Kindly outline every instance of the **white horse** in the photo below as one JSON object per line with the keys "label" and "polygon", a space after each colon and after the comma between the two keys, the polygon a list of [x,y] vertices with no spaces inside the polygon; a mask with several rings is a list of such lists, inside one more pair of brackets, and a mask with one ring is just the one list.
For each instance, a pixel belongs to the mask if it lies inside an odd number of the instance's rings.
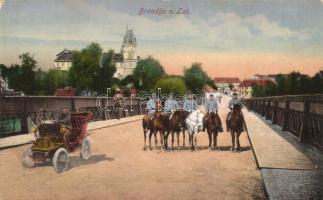
{"label": "white horse", "polygon": [[[186,122],[187,128],[189,135],[189,143],[191,146],[191,150],[195,150],[197,147],[197,135],[201,130],[202,132],[203,120],[204,114],[198,110],[196,110],[189,114],[185,121]],[[194,138],[194,142],[193,140]]]}

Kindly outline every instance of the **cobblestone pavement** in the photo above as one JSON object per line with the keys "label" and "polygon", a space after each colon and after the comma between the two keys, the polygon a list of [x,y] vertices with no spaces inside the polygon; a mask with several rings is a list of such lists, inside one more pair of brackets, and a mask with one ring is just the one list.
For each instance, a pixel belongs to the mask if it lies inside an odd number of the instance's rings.
{"label": "cobblestone pavement", "polygon": [[281,137],[294,147],[306,155],[315,165],[316,169],[312,170],[303,170],[281,169],[265,168],[261,168],[261,172],[264,183],[266,190],[269,199],[274,200],[305,200],[323,200],[323,154],[311,145],[298,142],[298,139],[290,133],[281,131],[281,127],[275,125],[273,126],[270,121],[258,116],[260,120],[262,120],[271,128],[277,133],[277,136]]}
{"label": "cobblestone pavement", "polygon": [[271,200],[281,199],[292,200],[305,200],[303,199],[310,200],[308,199],[317,200],[323,200],[323,170],[296,170],[274,169],[261,169],[262,175],[268,195]]}

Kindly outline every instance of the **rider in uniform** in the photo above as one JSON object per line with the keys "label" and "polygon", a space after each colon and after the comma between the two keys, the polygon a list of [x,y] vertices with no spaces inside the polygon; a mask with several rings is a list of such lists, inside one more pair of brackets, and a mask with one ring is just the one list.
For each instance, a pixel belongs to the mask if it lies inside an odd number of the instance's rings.
{"label": "rider in uniform", "polygon": [[[203,131],[205,131],[205,129],[207,126],[207,122],[210,112],[215,112],[216,114],[218,109],[218,105],[216,100],[215,99],[213,94],[211,94],[210,93],[209,98],[206,102],[205,107],[206,112],[207,112],[203,118]],[[217,118],[218,119],[216,119],[219,125],[220,123],[219,131],[222,132],[223,132],[222,124],[221,120],[218,115],[217,113]]]}
{"label": "rider in uniform", "polygon": [[151,120],[155,111],[156,111],[156,102],[157,98],[156,93],[152,93],[150,100],[147,102],[147,106],[146,107],[148,111],[148,119]]}
{"label": "rider in uniform", "polygon": [[165,115],[170,117],[171,116],[171,112],[172,113],[178,109],[179,107],[178,103],[174,98],[174,97],[173,93],[170,93],[168,98],[165,102],[164,110],[165,114],[164,112]]}
{"label": "rider in uniform", "polygon": [[191,92],[188,92],[187,97],[184,102],[183,107],[183,109],[189,112],[193,112],[193,111],[197,110],[198,104],[197,106],[197,102],[193,99],[193,96]]}
{"label": "rider in uniform", "polygon": [[[229,102],[229,108],[230,110],[228,114],[227,115],[226,121],[228,132],[231,130],[229,130],[228,121],[230,120],[232,112],[234,105],[240,105],[242,109],[242,103],[238,98],[238,97],[237,93],[233,93],[232,99]],[[243,113],[241,111],[240,114],[242,117],[244,121]]]}

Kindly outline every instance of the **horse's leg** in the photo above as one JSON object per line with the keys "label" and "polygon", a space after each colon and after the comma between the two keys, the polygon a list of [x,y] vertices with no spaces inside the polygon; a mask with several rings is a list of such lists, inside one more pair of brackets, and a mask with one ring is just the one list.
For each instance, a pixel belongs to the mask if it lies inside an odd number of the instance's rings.
{"label": "horse's leg", "polygon": [[194,149],[197,150],[198,150],[197,145],[197,133],[195,133],[194,136]]}
{"label": "horse's leg", "polygon": [[180,150],[179,141],[179,136],[180,132],[176,132],[177,136],[177,149]]}
{"label": "horse's leg", "polygon": [[237,147],[237,151],[240,151],[240,143],[239,138],[241,133],[240,132],[236,132],[236,141]]}
{"label": "horse's leg", "polygon": [[214,149],[217,150],[218,149],[217,146],[217,140],[218,132],[216,131],[213,132],[213,137]]}
{"label": "horse's leg", "polygon": [[155,143],[155,149],[157,146],[157,131],[154,131],[154,135]]}
{"label": "horse's leg", "polygon": [[172,140],[171,138],[172,142],[172,151],[174,148],[174,131],[172,131]]}
{"label": "horse's leg", "polygon": [[209,130],[207,130],[208,137],[209,141],[209,147],[208,145],[209,149],[211,149],[212,141],[212,132],[211,134]]}
{"label": "horse's leg", "polygon": [[183,148],[185,148],[185,129],[183,127]]}
{"label": "horse's leg", "polygon": [[143,150],[146,150],[146,135],[147,131],[145,129],[144,132],[144,145]]}
{"label": "horse's leg", "polygon": [[193,150],[192,143],[192,137],[190,133],[188,133],[189,139],[189,147],[192,151]]}
{"label": "horse's leg", "polygon": [[231,130],[232,144],[231,151],[234,151],[235,143],[235,133]]}
{"label": "horse's leg", "polygon": [[163,139],[164,131],[161,130],[159,131],[160,135],[160,144],[161,144],[160,148],[161,150],[164,142]]}
{"label": "horse's leg", "polygon": [[152,149],[151,144],[151,138],[153,134],[153,132],[154,131],[150,130],[149,137],[149,149],[151,150]]}
{"label": "horse's leg", "polygon": [[168,148],[168,138],[170,131],[167,131],[164,136],[164,149],[167,150]]}

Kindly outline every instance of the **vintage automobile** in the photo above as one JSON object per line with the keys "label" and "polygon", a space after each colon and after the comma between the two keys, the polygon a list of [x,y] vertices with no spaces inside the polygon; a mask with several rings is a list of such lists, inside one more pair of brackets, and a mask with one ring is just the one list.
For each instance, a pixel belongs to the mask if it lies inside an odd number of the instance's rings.
{"label": "vintage automobile", "polygon": [[92,146],[91,141],[86,131],[87,126],[88,122],[92,119],[92,114],[88,113],[75,113],[71,115],[70,121],[71,127],[65,125],[59,121],[55,121],[51,122],[43,123],[33,130],[33,132],[38,134],[35,141],[32,145],[27,148],[22,157],[22,165],[25,167],[30,168],[34,167],[37,163],[41,163],[49,161],[53,162],[53,167],[56,173],[60,173],[65,171],[68,169],[70,160],[69,155],[70,152],[74,152],[77,148],[81,148],[80,157],[85,160],[90,158],[92,151]]}

